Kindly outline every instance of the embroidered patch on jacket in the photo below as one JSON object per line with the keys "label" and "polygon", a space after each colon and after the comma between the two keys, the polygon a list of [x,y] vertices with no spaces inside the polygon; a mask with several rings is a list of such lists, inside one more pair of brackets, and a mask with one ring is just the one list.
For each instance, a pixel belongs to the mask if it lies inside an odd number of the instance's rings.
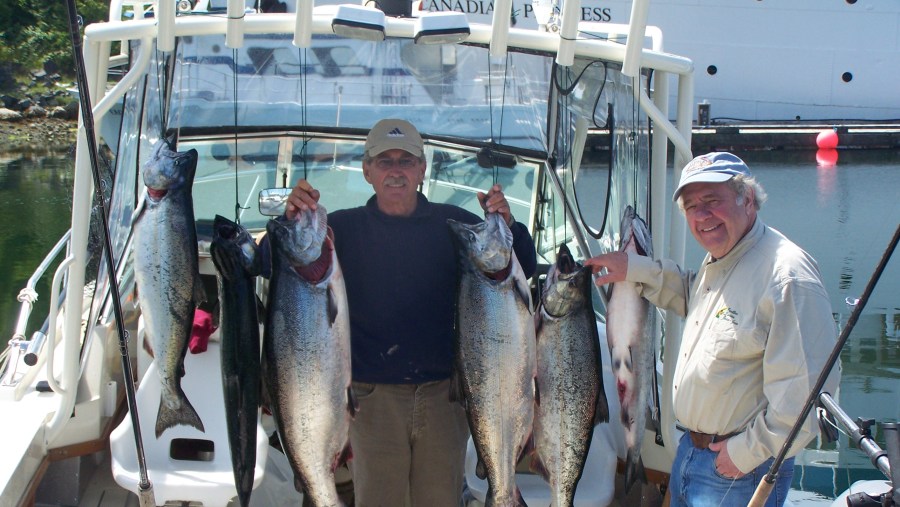
{"label": "embroidered patch on jacket", "polygon": [[737,326],[737,318],[738,314],[737,311],[728,307],[724,307],[715,314],[715,319],[723,319],[728,321]]}

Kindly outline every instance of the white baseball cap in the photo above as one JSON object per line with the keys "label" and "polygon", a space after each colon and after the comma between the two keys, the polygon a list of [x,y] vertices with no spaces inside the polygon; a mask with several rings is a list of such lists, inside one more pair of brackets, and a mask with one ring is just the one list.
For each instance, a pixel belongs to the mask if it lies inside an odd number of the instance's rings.
{"label": "white baseball cap", "polygon": [[705,182],[714,183],[727,181],[738,175],[751,176],[749,168],[739,157],[727,152],[714,152],[696,157],[687,164],[682,171],[680,181],[673,195],[673,202],[677,200],[684,187],[692,183]]}

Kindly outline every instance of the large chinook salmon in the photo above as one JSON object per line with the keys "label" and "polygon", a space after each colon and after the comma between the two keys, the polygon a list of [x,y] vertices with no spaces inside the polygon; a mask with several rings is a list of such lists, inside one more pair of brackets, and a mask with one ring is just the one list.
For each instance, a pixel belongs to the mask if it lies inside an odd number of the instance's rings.
{"label": "large chinook salmon", "polygon": [[[645,480],[643,464],[640,455],[650,403],[656,401],[651,392],[655,383],[655,354],[650,328],[651,304],[641,296],[636,283],[624,281],[613,283],[608,303],[607,324],[607,336],[611,359],[612,371],[616,379],[616,386],[621,408],[620,417],[625,433],[626,454],[625,473],[625,492],[638,479]],[[631,206],[626,206],[621,223],[621,240],[620,251],[636,253],[640,255],[652,256],[650,232],[645,222],[637,215]]]}
{"label": "large chinook salmon", "polygon": [[483,222],[473,225],[447,220],[459,249],[460,275],[458,295],[456,357],[454,376],[455,397],[463,401],[478,458],[476,473],[489,484],[485,505],[501,507],[525,505],[515,481],[516,463],[531,433],[534,405],[535,340],[531,295],[525,275],[512,249],[513,236],[500,214],[489,213]]}
{"label": "large chinook salmon", "polygon": [[264,341],[265,379],[281,442],[305,498],[317,507],[342,505],[335,487],[334,471],[347,456],[349,448],[349,428],[355,405],[351,392],[350,325],[344,280],[329,232],[325,208],[319,204],[316,211],[304,210],[293,220],[270,220],[267,227],[271,248],[272,274],[269,287],[266,325]]}
{"label": "large chinook salmon", "polygon": [[531,467],[546,479],[551,488],[551,507],[573,505],[576,488],[583,472],[595,425],[609,420],[609,410],[602,380],[599,334],[592,304],[593,285],[590,270],[575,262],[568,248],[563,244],[558,251],[556,262],[549,270],[536,316],[537,342],[537,368],[534,425],[534,455]]}
{"label": "large chinook salmon", "polygon": [[213,227],[213,237],[210,247],[210,253],[218,273],[219,285],[222,380],[225,404],[225,415],[236,488],[241,507],[248,506],[255,476],[257,428],[261,384],[260,351],[260,338],[255,287],[255,277],[260,273],[260,260],[257,255],[256,243],[244,227],[216,214]]}
{"label": "large chinook salmon", "polygon": [[152,348],[162,385],[160,402],[155,429],[157,439],[167,429],[176,425],[190,425],[204,432],[202,421],[182,390],[181,379],[184,374],[184,360],[192,330],[195,307],[206,299],[199,275],[197,241],[191,191],[198,158],[197,151],[173,152],[166,140],[160,140],[154,147],[150,157],[142,169],[146,193],[142,209],[134,226],[134,248],[135,276],[139,300],[149,344]]}

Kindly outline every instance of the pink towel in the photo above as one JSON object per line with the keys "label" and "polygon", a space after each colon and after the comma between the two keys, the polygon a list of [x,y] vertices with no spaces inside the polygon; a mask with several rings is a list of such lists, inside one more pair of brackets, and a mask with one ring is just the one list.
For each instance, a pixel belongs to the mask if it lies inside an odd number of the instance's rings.
{"label": "pink towel", "polygon": [[217,329],[213,325],[212,314],[197,307],[194,314],[193,324],[191,337],[189,343],[189,349],[191,353],[196,354],[206,352],[210,335]]}

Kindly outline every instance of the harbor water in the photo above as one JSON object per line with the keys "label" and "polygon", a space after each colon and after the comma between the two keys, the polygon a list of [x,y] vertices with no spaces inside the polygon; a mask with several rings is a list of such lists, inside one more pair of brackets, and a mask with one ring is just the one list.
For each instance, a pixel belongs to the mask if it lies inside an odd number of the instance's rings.
{"label": "harbor water", "polygon": [[[781,231],[816,258],[831,298],[836,325],[843,327],[853,308],[849,303],[860,297],[900,220],[900,153],[896,150],[841,151],[836,165],[827,167],[818,165],[815,151],[765,151],[740,153],[770,195],[759,216],[768,224]],[[4,153],[0,147],[0,222],[5,230],[0,239],[0,345],[4,345],[13,332],[20,305],[16,298],[41,260],[69,227],[73,160],[72,153]],[[842,352],[843,376],[837,399],[853,420],[860,417],[881,422],[900,421],[900,254],[894,254]],[[856,480],[881,478],[863,453],[851,447],[844,435],[837,444],[815,442],[798,457],[794,477],[794,494],[807,499],[831,499]],[[41,326],[49,298],[49,281],[55,268],[55,263],[37,286],[39,296],[27,330],[29,334]],[[704,254],[690,236],[687,240],[686,267],[696,268]],[[591,172],[603,173],[586,162],[579,177],[590,177]],[[884,443],[877,425],[873,429],[882,447]]]}

